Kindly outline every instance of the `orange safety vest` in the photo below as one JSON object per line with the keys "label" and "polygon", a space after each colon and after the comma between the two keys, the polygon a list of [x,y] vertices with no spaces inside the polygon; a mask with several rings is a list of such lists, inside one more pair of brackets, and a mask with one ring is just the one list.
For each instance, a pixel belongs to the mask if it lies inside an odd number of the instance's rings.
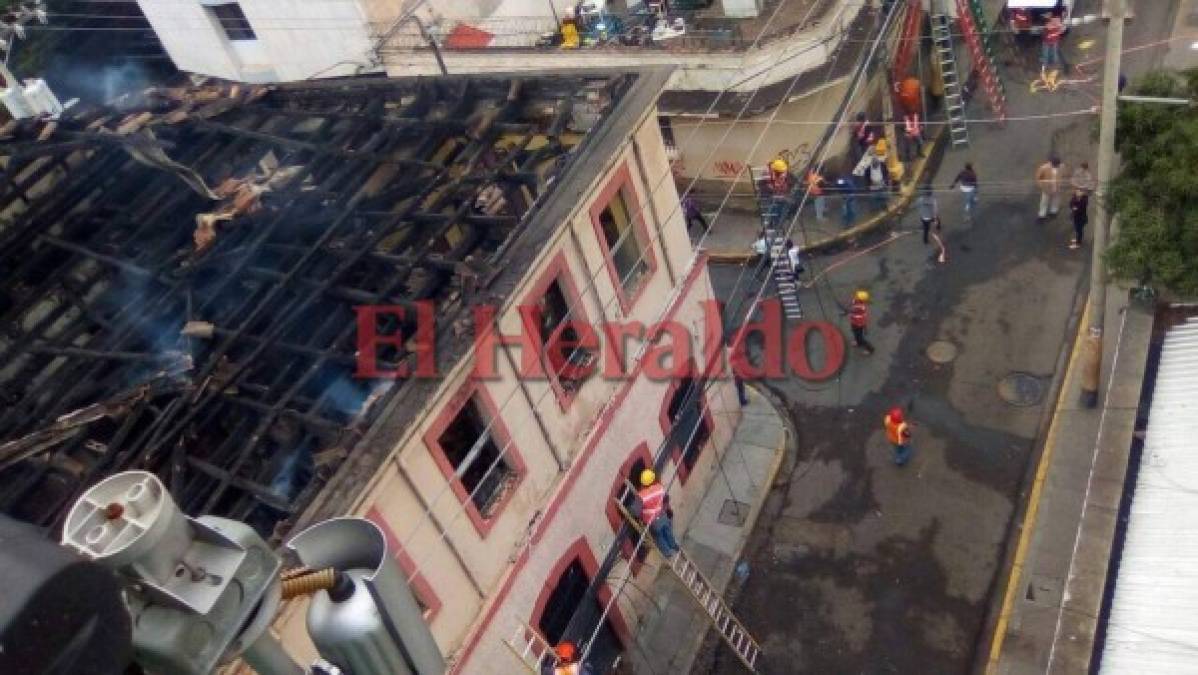
{"label": "orange safety vest", "polygon": [[812,196],[821,196],[823,192],[822,184],[824,180],[822,176],[814,170],[809,170],[806,176],[806,181],[809,191]]}
{"label": "orange safety vest", "polygon": [[555,675],[581,675],[581,665],[577,663],[571,664],[562,664],[556,667],[554,671]]}
{"label": "orange safety vest", "polygon": [[884,416],[884,423],[888,440],[893,445],[904,445],[907,441],[910,435],[908,425],[905,421],[896,424],[891,419],[889,415]]}
{"label": "orange safety vest", "polygon": [[849,310],[850,325],[854,327],[859,327],[864,328],[867,324],[867,307],[864,302],[854,299]]}
{"label": "orange safety vest", "polygon": [[642,488],[638,494],[642,504],[641,515],[642,521],[647,525],[652,524],[664,509],[664,505],[666,493],[664,487],[659,483],[655,483],[647,487]]}
{"label": "orange safety vest", "polygon": [[906,134],[911,137],[916,137],[920,135],[921,131],[921,126],[918,113],[904,116],[904,123]]}

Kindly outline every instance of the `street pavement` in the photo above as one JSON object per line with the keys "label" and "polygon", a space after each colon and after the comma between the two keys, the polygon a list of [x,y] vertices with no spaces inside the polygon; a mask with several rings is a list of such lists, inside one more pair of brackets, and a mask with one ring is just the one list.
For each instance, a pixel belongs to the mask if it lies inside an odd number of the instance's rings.
{"label": "street pavement", "polygon": [[[1087,282],[1090,232],[1082,250],[1066,249],[1070,234],[1067,209],[1047,223],[1037,223],[1033,171],[1053,151],[1071,167],[1084,160],[1095,166],[1092,114],[1071,114],[1094,106],[1100,91],[1097,83],[1066,86],[1054,93],[1030,93],[1028,85],[1038,72],[1014,65],[1004,69],[1012,119],[1007,125],[973,124],[969,149],[949,151],[933,175],[940,199],[948,261],[936,263],[934,247],[922,244],[917,217],[911,212],[895,224],[896,238],[884,233],[852,250],[812,261],[808,275],[825,273],[801,295],[807,319],[832,321],[849,337],[842,309],[856,287],[868,288],[873,297],[870,337],[878,352],[868,357],[853,349],[838,378],[820,384],[784,379],[769,385],[789,403],[799,452],[779,477],[746,550],[751,574],[736,594],[735,609],[764,647],[763,673],[961,673],[973,669],[980,644],[987,645],[986,616],[1002,578],[998,574],[1038,439],[1045,429]],[[881,425],[884,412],[900,405],[914,424],[914,455],[907,467],[894,467]],[[963,221],[960,195],[945,189],[965,161],[973,161],[982,183],[979,210],[972,223]],[[739,266],[712,266],[716,293],[734,308],[748,282]],[[1102,54],[1102,25],[1071,31],[1067,53],[1076,62]],[[743,673],[732,655],[709,639],[692,673]],[[1172,13],[1137,7],[1137,34],[1169,34]],[[1000,381],[1012,374],[1022,375],[1017,406],[1000,397]],[[951,358],[942,364],[929,359],[928,348],[938,341]],[[991,116],[978,99],[970,106],[971,119]],[[1089,53],[1075,48],[1086,37],[1097,38]]]}

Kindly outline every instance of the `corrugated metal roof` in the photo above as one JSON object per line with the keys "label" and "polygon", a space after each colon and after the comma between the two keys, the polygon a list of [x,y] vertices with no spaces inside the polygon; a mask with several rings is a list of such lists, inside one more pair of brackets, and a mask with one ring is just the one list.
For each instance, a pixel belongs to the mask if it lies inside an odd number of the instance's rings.
{"label": "corrugated metal roof", "polygon": [[1101,673],[1198,673],[1198,316],[1175,327],[1166,334],[1155,384],[1150,415],[1109,619],[1101,669]]}

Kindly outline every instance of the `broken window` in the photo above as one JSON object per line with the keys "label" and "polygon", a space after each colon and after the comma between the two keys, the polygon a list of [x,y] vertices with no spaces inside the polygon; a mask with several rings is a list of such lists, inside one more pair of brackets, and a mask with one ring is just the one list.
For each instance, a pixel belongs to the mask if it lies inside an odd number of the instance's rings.
{"label": "broken window", "polygon": [[438,439],[439,446],[454,471],[454,479],[458,480],[469,496],[470,500],[484,519],[491,518],[517,481],[518,475],[506,455],[502,457],[503,447],[497,440],[494,427],[488,429],[489,420],[472,396],[465,404]]}
{"label": "broken window", "polygon": [[680,466],[687,474],[694,468],[711,435],[710,421],[704,410],[704,399],[703,392],[705,381],[687,377],[682,379],[672,393],[667,408],[667,414],[669,425],[668,434],[675,453],[679,456]]}
{"label": "broken window", "polygon": [[584,380],[594,372],[597,357],[593,350],[578,345],[580,337],[571,322],[581,321],[583,317],[572,315],[561,279],[553,279],[537,303],[539,316],[538,337],[543,353],[547,356],[552,377],[556,379],[567,393],[576,391]]}
{"label": "broken window", "polygon": [[235,2],[225,3],[208,5],[207,9],[223,30],[228,39],[232,41],[256,40],[256,35],[239,4]]}
{"label": "broken window", "polygon": [[620,187],[599,214],[598,219],[608,254],[623,291],[630,296],[638,289],[649,268],[644,251],[635,231],[634,216],[624,187]]}

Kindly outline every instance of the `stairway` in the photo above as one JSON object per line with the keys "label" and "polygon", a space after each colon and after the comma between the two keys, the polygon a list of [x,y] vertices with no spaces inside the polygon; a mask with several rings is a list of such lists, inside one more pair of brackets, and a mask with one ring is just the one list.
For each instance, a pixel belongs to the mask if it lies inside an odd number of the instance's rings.
{"label": "stairway", "polygon": [[[756,662],[762,653],[759,645],[723,600],[722,596],[703,575],[687,555],[685,551],[680,550],[675,556],[666,560],[668,567],[683,584],[690,594],[700,605],[719,634],[750,672],[756,673]],[[644,533],[644,528],[638,519],[628,512],[620,499],[616,499],[617,507],[639,536],[643,535],[647,542],[653,542],[652,537]]]}
{"label": "stairway", "polygon": [[759,209],[759,216],[765,236],[771,264],[772,272],[786,318],[798,320],[804,316],[797,294],[797,280],[792,273],[785,247],[785,237],[781,231],[786,223],[776,222],[772,196],[765,193],[761,188],[768,179],[768,168],[750,167],[750,173]]}
{"label": "stairway", "polygon": [[513,633],[504,643],[516,654],[522,664],[531,672],[540,675],[546,667],[552,668],[558,664],[558,659],[552,647],[541,637],[540,633],[519,620]]}
{"label": "stairway", "polygon": [[951,18],[945,10],[944,0],[932,0],[931,26],[934,54],[938,61],[944,86],[944,96],[950,139],[953,146],[967,145],[969,140],[965,117],[965,104],[962,93],[962,84],[959,78],[955,54],[953,47]]}
{"label": "stairway", "polygon": [[897,83],[902,81],[907,75],[913,58],[919,47],[923,14],[921,0],[907,0],[907,11],[905,15],[899,43],[893,62],[893,80]]}
{"label": "stairway", "polygon": [[981,6],[971,6],[970,0],[956,0],[956,5],[962,31],[969,49],[975,70],[978,72],[982,87],[986,91],[992,111],[1001,122],[1005,122],[1007,115],[1005,92],[994,65],[993,55],[988,44],[984,44],[976,17],[981,15]]}

